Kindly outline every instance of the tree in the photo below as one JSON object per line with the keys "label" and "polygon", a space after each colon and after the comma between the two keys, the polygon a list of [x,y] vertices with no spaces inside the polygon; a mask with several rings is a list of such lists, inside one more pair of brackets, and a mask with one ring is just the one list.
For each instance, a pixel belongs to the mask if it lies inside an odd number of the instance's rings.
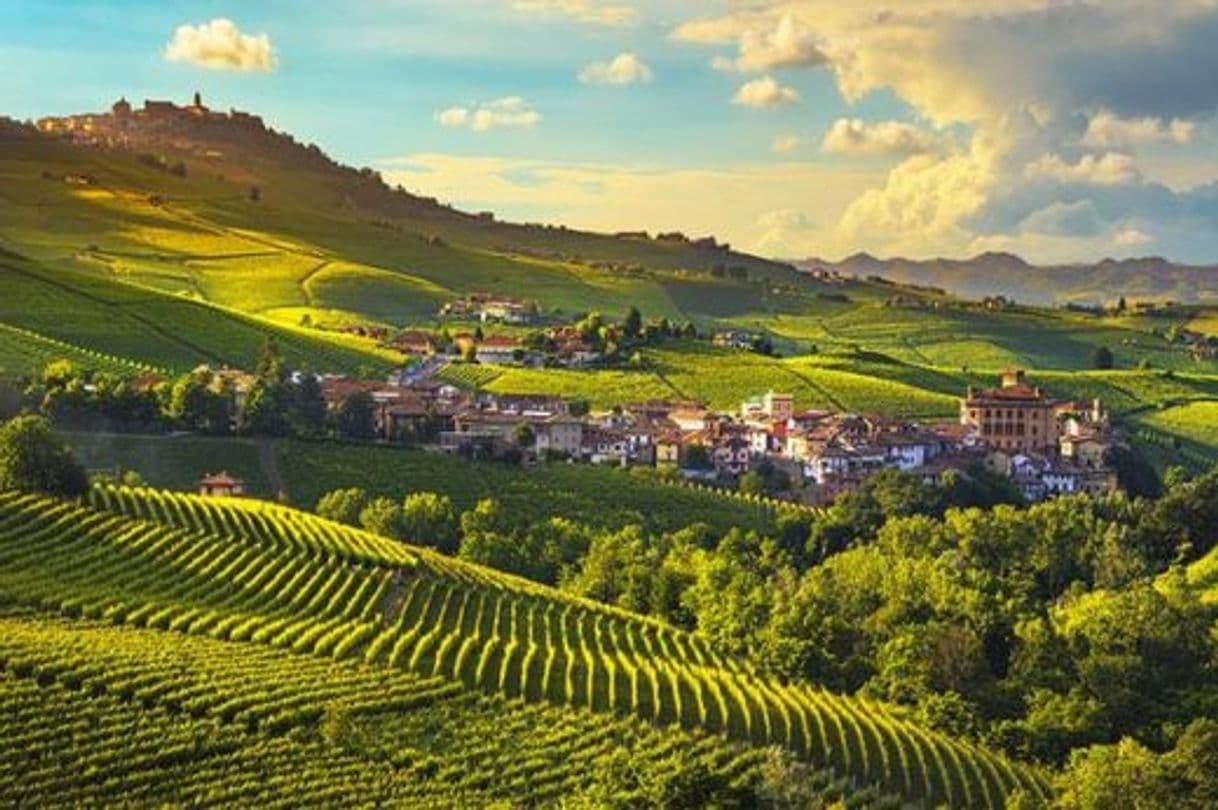
{"label": "tree", "polygon": [[294,386],[293,397],[289,418],[293,431],[299,435],[308,436],[318,435],[324,432],[327,407],[317,375],[307,372],[302,373],[299,383]]}
{"label": "tree", "polygon": [[1098,346],[1091,352],[1091,366],[1096,369],[1103,370],[1108,370],[1114,368],[1115,359],[1111,350],[1105,346]]}
{"label": "tree", "polygon": [[330,491],[320,498],[316,507],[316,513],[325,518],[350,525],[358,525],[360,513],[367,504],[369,495],[361,488],[353,487]]}
{"label": "tree", "polygon": [[533,428],[527,423],[522,423],[517,426],[513,432],[513,440],[516,446],[523,450],[532,448],[536,442],[536,434]]}
{"label": "tree", "polygon": [[417,544],[431,546],[448,555],[457,552],[460,539],[460,524],[451,499],[447,496],[429,492],[415,492],[407,495],[402,506],[401,523],[405,539]]}
{"label": "tree", "polygon": [[1114,745],[1099,745],[1073,753],[1067,768],[1056,781],[1060,792],[1056,806],[1065,810],[1138,810],[1144,808],[1171,808],[1181,810],[1198,810],[1218,806],[1218,722],[1211,719],[1198,719],[1191,722],[1178,739],[1173,749],[1163,754],[1156,754],[1134,739],[1127,738]]}
{"label": "tree", "polygon": [[760,473],[754,470],[744,473],[739,480],[739,491],[744,494],[751,495],[762,495],[765,491],[765,479]]}
{"label": "tree", "polygon": [[375,438],[376,434],[374,401],[369,393],[360,391],[350,394],[340,404],[335,419],[335,426],[339,436],[348,439],[366,440]]}
{"label": "tree", "polygon": [[168,391],[167,415],[184,428],[214,435],[226,434],[231,428],[234,404],[231,392],[218,388],[211,372],[204,369],[189,373],[179,378]]}
{"label": "tree", "polygon": [[693,470],[707,470],[713,467],[709,452],[705,446],[700,444],[695,443],[686,446],[684,454],[683,465],[685,468]]}
{"label": "tree", "polygon": [[382,536],[392,538],[401,538],[401,508],[395,500],[384,496],[371,499],[359,513],[359,523],[364,529]]}
{"label": "tree", "polygon": [[14,489],[29,492],[38,492],[63,497],[78,497],[86,491],[88,484],[87,476],[70,449],[54,431],[49,421],[45,417],[28,415],[15,417],[0,427],[0,490]]}
{"label": "tree", "polygon": [[564,584],[564,588],[583,596],[638,612],[650,612],[653,580],[654,573],[658,570],[660,561],[647,542],[639,526],[628,526],[615,533],[602,533],[593,538],[587,554],[581,562],[578,572]]}
{"label": "tree", "polygon": [[632,305],[629,310],[623,325],[623,332],[626,337],[633,339],[639,336],[642,326],[642,317],[638,308]]}
{"label": "tree", "polygon": [[261,345],[255,369],[255,375],[269,384],[275,384],[284,382],[288,375],[285,362],[273,337],[266,337]]}
{"label": "tree", "polygon": [[247,395],[244,407],[241,414],[240,425],[243,432],[264,436],[280,437],[288,435],[292,429],[289,420],[290,392],[284,384],[258,378],[252,385]]}
{"label": "tree", "polygon": [[1127,309],[1127,303],[1124,295],[1120,295],[1117,306],[1117,312],[1120,314],[1124,314]]}

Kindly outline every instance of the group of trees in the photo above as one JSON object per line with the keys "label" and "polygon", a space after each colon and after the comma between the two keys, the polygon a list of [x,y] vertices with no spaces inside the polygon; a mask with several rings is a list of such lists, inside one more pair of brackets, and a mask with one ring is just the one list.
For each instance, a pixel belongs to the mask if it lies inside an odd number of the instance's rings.
{"label": "group of trees", "polygon": [[239,394],[225,376],[205,366],[168,380],[92,371],[67,360],[50,361],[39,378],[28,382],[21,397],[25,406],[51,418],[57,424],[78,429],[99,430],[149,430],[182,429],[208,435],[319,436],[331,433],[347,438],[368,439],[376,436],[374,404],[369,394],[354,392],[330,414],[317,376],[307,371],[291,375],[274,342],[269,339],[262,347],[252,382]]}
{"label": "group of trees", "polygon": [[[697,337],[697,330],[692,321],[677,323],[664,317],[646,322],[637,306],[631,306],[622,321],[615,321],[605,318],[600,312],[592,312],[581,317],[572,324],[573,329],[586,344],[600,353],[604,361],[608,363],[627,361],[637,364],[642,362],[642,357],[637,350],[649,346],[657,345],[667,339]],[[559,349],[555,341],[547,331],[536,330],[524,335],[523,344],[530,350],[543,353],[552,353]]]}

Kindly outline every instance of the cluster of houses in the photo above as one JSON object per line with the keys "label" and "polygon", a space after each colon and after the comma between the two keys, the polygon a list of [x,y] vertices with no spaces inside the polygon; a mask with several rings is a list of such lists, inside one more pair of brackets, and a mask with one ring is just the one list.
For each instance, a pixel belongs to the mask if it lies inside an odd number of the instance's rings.
{"label": "cluster of houses", "polygon": [[498,296],[485,293],[474,293],[444,304],[440,309],[439,316],[461,319],[475,320],[485,323],[495,322],[516,325],[531,325],[539,319],[539,307],[535,301],[525,301],[505,296]]}
{"label": "cluster of houses", "polygon": [[418,329],[405,329],[394,337],[383,341],[384,345],[417,359],[442,358],[446,355],[461,357],[472,356],[477,362],[492,365],[515,365],[538,366],[548,364],[570,367],[586,367],[602,360],[602,351],[571,324],[548,328],[541,333],[546,345],[542,348],[527,346],[520,338],[510,335],[481,336],[477,333],[465,332],[452,333],[449,345],[441,345],[433,333]]}
{"label": "cluster of houses", "polygon": [[716,412],[694,402],[650,401],[592,413],[576,413],[568,402],[557,396],[475,394],[431,378],[407,383],[325,378],[321,386],[329,407],[337,408],[350,393],[365,391],[373,398],[377,431],[387,441],[413,440],[440,451],[489,458],[512,450],[528,459],[549,458],[619,466],[647,466],[679,470],[684,477],[726,484],[763,465],[789,474],[793,496],[810,503],[824,503],[858,487],[868,476],[882,469],[898,469],[920,477],[926,483],[940,483],[949,473],[965,474],[979,464],[1008,477],[1030,501],[1061,494],[1110,491],[1116,487],[1115,473],[1105,464],[1106,452],[1114,440],[1101,403],[1056,400],[1027,382],[1022,371],[1011,370],[992,389],[968,391],[962,401],[959,421],[935,424],[816,410],[797,410],[792,395],[773,392],[745,401],[735,413]]}

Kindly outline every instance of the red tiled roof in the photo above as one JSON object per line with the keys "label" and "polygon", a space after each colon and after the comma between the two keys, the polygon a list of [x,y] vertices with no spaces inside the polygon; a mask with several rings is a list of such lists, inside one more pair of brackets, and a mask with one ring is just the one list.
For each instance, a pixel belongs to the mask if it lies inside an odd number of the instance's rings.
{"label": "red tiled roof", "polygon": [[242,480],[232,476],[225,471],[222,471],[218,473],[205,475],[200,480],[200,485],[205,486],[216,486],[231,487],[245,484]]}
{"label": "red tiled roof", "polygon": [[509,336],[496,335],[487,337],[481,342],[481,348],[517,348],[521,345],[519,340]]}

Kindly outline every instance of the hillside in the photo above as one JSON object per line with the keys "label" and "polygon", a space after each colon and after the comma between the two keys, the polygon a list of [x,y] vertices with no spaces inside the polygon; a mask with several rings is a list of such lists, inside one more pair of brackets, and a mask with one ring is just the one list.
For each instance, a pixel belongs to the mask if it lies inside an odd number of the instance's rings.
{"label": "hillside", "polygon": [[826,270],[836,271],[844,275],[880,276],[899,283],[937,287],[963,297],[972,298],[1001,295],[1031,304],[1050,305],[1074,301],[1112,304],[1121,294],[1130,299],[1212,304],[1218,301],[1218,265],[1184,265],[1154,256],[1118,260],[1109,258],[1092,264],[1035,266],[1012,254],[989,252],[963,260],[945,259],[912,260],[898,257],[882,259],[863,253],[852,255],[836,263],[814,258],[795,263],[804,271]]}
{"label": "hillside", "polygon": [[[95,713],[111,736],[124,722],[145,727],[126,744],[139,755],[139,741],[158,733],[158,724],[178,718],[176,734],[191,737],[190,722],[208,721],[216,741],[170,749],[149,767],[277,745],[276,762],[299,761],[327,791],[371,779],[386,798],[425,789],[430,800],[506,792],[513,799],[539,800],[588,779],[593,769],[545,768],[550,753],[611,733],[623,745],[653,757],[679,749],[708,762],[710,769],[749,779],[750,757],[727,740],[743,745],[781,745],[820,770],[833,769],[829,781],[961,806],[1003,806],[1003,796],[1017,787],[1041,793],[1041,777],[986,751],[916,726],[895,708],[758,677],[749,661],[719,656],[695,635],[481,568],[259,502],[218,502],[152,491],[96,489],[92,508],[8,493],[0,499],[0,593],[8,606],[4,622],[5,701],[19,701],[26,713],[51,705],[57,716],[81,720]],[[518,775],[503,780],[499,764],[508,728],[493,731],[477,748],[435,727],[406,750],[400,744],[419,731],[412,709],[488,727],[504,714],[503,701],[523,702],[529,710],[511,709],[514,727],[540,743],[535,756],[515,751]],[[216,760],[221,772],[248,773],[245,757]],[[257,673],[259,689],[249,688],[249,673]]]}
{"label": "hillside", "polygon": [[710,269],[734,267],[758,281],[803,284],[792,268],[730,251],[721,245],[674,236],[662,238],[618,237],[578,232],[563,228],[500,223],[488,216],[471,215],[384,185],[375,172],[340,166],[317,149],[257,124],[225,119],[192,121],[189,125],[124,132],[122,140],[96,139],[85,145],[14,125],[0,128],[0,245],[60,268],[81,268],[232,307],[297,322],[306,311],[320,319],[372,319],[396,324],[434,314],[440,303],[461,293],[488,291],[542,300],[548,310],[623,310],[635,303],[648,315],[680,317],[692,289],[713,284]]}

